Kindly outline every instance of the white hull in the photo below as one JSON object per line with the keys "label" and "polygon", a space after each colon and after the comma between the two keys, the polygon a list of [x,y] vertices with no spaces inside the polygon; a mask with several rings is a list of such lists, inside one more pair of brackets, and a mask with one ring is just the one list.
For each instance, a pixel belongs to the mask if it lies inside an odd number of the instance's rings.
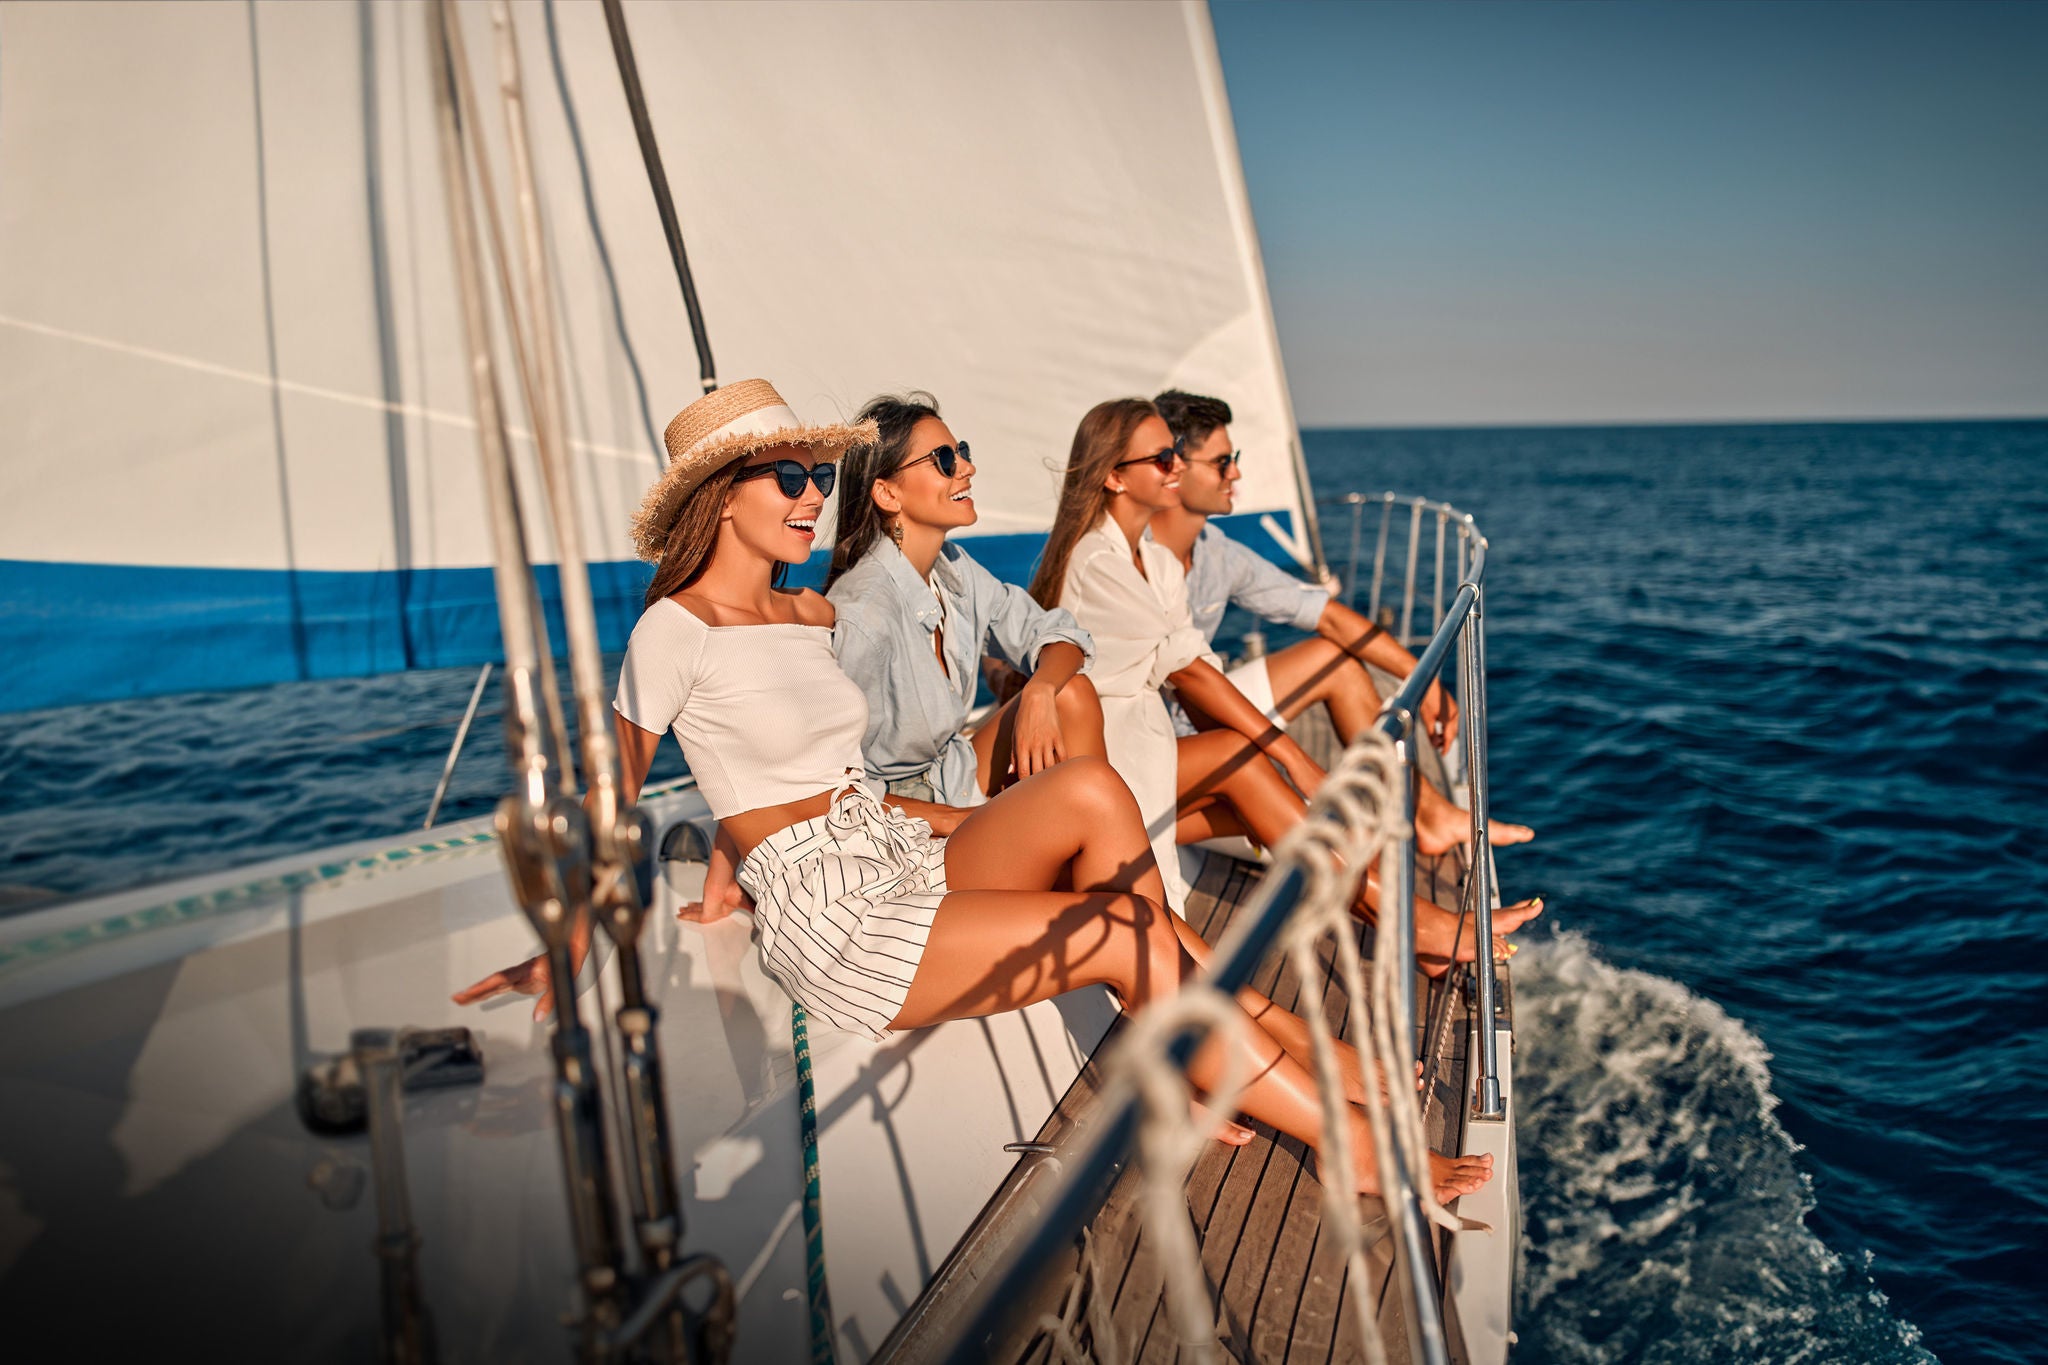
{"label": "white hull", "polygon": [[[224,1359],[362,1360],[374,1351],[378,1307],[372,1194],[343,1200],[354,1167],[368,1168],[367,1140],[317,1138],[300,1124],[291,1095],[308,1055],[342,1051],[354,1027],[465,1024],[480,1035],[488,1071],[483,1086],[409,1096],[403,1122],[425,1292],[445,1360],[561,1361],[572,1261],[549,1096],[547,1035],[525,998],[458,1009],[449,993],[533,949],[482,821],[435,830],[441,850],[391,859],[391,840],[53,909],[0,923],[0,964],[0,1307],[35,1338],[93,1343],[95,1355],[172,1347]],[[880,1046],[813,1025],[827,1258],[842,1355],[863,1359],[881,1342],[1017,1159],[1002,1146],[1033,1137],[1113,1017],[1100,990],[1013,1014],[921,1031]],[[798,1115],[786,996],[761,973],[745,916],[703,928],[674,920],[702,867],[671,862],[646,947],[687,1214],[686,1249],[718,1254],[740,1284],[739,1361],[787,1361],[807,1356]],[[649,803],[664,824],[705,815],[693,791]],[[109,922],[132,927],[71,947],[64,935]],[[185,900],[160,928],[132,923],[141,911]],[[286,888],[283,874],[324,864],[338,873]],[[269,888],[211,909],[208,902],[254,881]],[[585,1020],[599,1022],[594,992],[584,990]]]}

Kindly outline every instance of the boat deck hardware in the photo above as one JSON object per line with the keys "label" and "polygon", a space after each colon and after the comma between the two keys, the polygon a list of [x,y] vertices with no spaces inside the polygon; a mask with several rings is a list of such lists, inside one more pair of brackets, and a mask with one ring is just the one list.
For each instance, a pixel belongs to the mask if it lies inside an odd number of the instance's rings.
{"label": "boat deck hardware", "polygon": [[[486,1076],[482,1049],[471,1030],[463,1026],[431,1029],[400,1029],[392,1035],[397,1061],[400,1091],[410,1093],[481,1084]],[[295,1096],[301,1120],[310,1131],[323,1136],[347,1136],[365,1132],[369,1119],[367,1087],[355,1051],[321,1059],[302,1071]]]}

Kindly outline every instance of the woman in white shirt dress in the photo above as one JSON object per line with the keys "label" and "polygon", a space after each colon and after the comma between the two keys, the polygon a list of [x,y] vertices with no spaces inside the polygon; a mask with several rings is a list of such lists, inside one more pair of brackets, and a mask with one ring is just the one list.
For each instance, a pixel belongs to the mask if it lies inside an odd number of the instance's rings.
{"label": "woman in white shirt dress", "polygon": [[[1145,529],[1155,511],[1176,505],[1184,452],[1149,400],[1134,398],[1100,403],[1083,418],[1074,438],[1056,518],[1031,593],[1042,604],[1064,606],[1097,644],[1093,678],[1102,704],[1109,758],[1137,798],[1171,902],[1185,903],[1174,845],[1228,835],[1245,835],[1270,848],[1306,812],[1305,794],[1312,794],[1325,773],[1227,679],[1191,618],[1183,572],[1175,554],[1151,540]],[[1424,900],[1417,900],[1417,951],[1426,970],[1446,970],[1454,944],[1460,961],[1477,955],[1455,914]],[[1224,728],[1177,739],[1162,690],[1169,685]],[[1496,953],[1513,952],[1500,937],[1541,912],[1533,901],[1497,913]],[[1377,901],[1376,888],[1361,893],[1361,911]]]}
{"label": "woman in white shirt dress", "polygon": [[[1133,799],[1103,760],[1076,756],[1007,789],[973,812],[878,794],[866,779],[859,743],[866,726],[866,698],[838,667],[831,650],[832,605],[819,593],[779,589],[781,565],[807,561],[837,455],[875,429],[802,425],[765,380],[718,388],[679,413],[666,432],[671,463],[645,501],[633,530],[642,555],[659,565],[622,669],[616,719],[625,799],[635,799],[665,727],[674,730],[719,822],[712,876],[734,878],[755,904],[755,935],[767,972],[814,1017],[869,1037],[1022,1007],[1088,985],[1107,985],[1129,1009],[1173,991],[1198,970],[1173,923]],[[1238,1101],[1244,1112],[1307,1143],[1318,1140],[1322,1117],[1314,1080],[1263,1021],[1246,1016],[1236,1044],[1249,1084]],[[544,959],[497,973],[458,995],[466,1003],[509,991],[547,992]],[[1488,1160],[1431,1156],[1439,1198],[1469,1193],[1491,1176]],[[1362,1109],[1349,1111],[1360,1191],[1378,1186]],[[1188,1070],[1198,1087],[1213,1084],[1226,1065],[1220,1039],[1201,1050]],[[695,917],[718,918],[739,902],[719,895]]]}

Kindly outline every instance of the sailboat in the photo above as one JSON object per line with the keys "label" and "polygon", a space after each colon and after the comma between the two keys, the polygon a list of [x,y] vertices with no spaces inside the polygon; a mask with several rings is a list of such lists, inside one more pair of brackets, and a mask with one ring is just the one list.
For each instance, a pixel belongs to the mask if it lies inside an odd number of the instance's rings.
{"label": "sailboat", "polygon": [[[493,661],[501,655],[487,506],[422,6],[157,3],[0,9],[0,407],[8,436],[0,525],[0,695],[9,709]],[[1240,444],[1278,456],[1247,465],[1230,531],[1278,559],[1320,569],[1322,551],[1206,6],[636,5],[624,11],[691,276],[686,308],[602,7],[531,2],[451,7],[470,54],[494,51],[494,18],[517,42],[565,382],[562,406],[601,645],[622,648],[647,577],[628,549],[627,517],[660,466],[662,423],[716,373],[769,376],[805,415],[845,414],[874,391],[929,388],[978,449],[976,557],[1022,579],[1051,518],[1059,462],[1076,417],[1103,395],[1174,388],[1229,394]],[[11,1321],[110,1353],[182,1341],[219,1358],[345,1359],[392,1346],[393,1273],[450,1358],[560,1359],[581,1300],[552,1095],[551,1033],[519,1006],[458,1010],[453,990],[533,950],[487,819],[44,907],[0,921],[0,1290]],[[740,1361],[812,1356],[801,1112],[813,1093],[833,1350],[865,1359],[900,1331],[1086,1070],[1115,1015],[1100,991],[874,1043],[814,1032],[800,1069],[787,1002],[754,961],[745,923],[678,924],[701,881],[710,816],[686,779],[644,796],[659,852],[640,967],[657,1004],[685,1249],[717,1259],[730,1300],[722,1339]],[[391,1174],[325,1105],[349,1058],[365,1066],[343,1110],[406,1074],[399,1190],[410,1252],[391,1249]],[[551,638],[564,636],[534,433],[512,424],[510,458]],[[624,985],[618,956],[598,953],[577,994],[583,1026],[605,1040]],[[505,127],[486,117],[471,130],[489,164],[512,162]],[[370,1119],[380,1159],[396,1133],[390,1104]]]}

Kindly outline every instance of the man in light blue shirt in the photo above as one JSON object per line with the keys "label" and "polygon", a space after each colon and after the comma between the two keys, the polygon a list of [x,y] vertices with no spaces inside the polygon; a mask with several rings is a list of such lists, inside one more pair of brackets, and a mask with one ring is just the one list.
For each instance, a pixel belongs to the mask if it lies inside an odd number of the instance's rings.
{"label": "man in light blue shirt", "polygon": [[[1228,431],[1232,411],[1223,400],[1169,390],[1153,403],[1186,450],[1186,467],[1180,482],[1181,506],[1156,512],[1148,529],[1153,540],[1177,554],[1185,571],[1193,623],[1212,641],[1228,606],[1234,603],[1265,620],[1315,632],[1315,637],[1237,666],[1227,676],[1281,728],[1313,704],[1323,702],[1341,739],[1347,744],[1376,719],[1382,701],[1366,667],[1368,663],[1404,679],[1415,667],[1415,658],[1386,631],[1333,598],[1328,589],[1296,578],[1208,523],[1210,517],[1232,512],[1241,454],[1233,448]],[[1423,782],[1416,820],[1418,845],[1436,854],[1470,837],[1467,815]],[[1432,683],[1421,704],[1419,720],[1441,749],[1448,746],[1458,727],[1458,708],[1439,683]],[[1534,836],[1528,828],[1496,821],[1489,825],[1493,844],[1519,843]],[[1189,715],[1189,727],[1209,728],[1205,717]]]}

